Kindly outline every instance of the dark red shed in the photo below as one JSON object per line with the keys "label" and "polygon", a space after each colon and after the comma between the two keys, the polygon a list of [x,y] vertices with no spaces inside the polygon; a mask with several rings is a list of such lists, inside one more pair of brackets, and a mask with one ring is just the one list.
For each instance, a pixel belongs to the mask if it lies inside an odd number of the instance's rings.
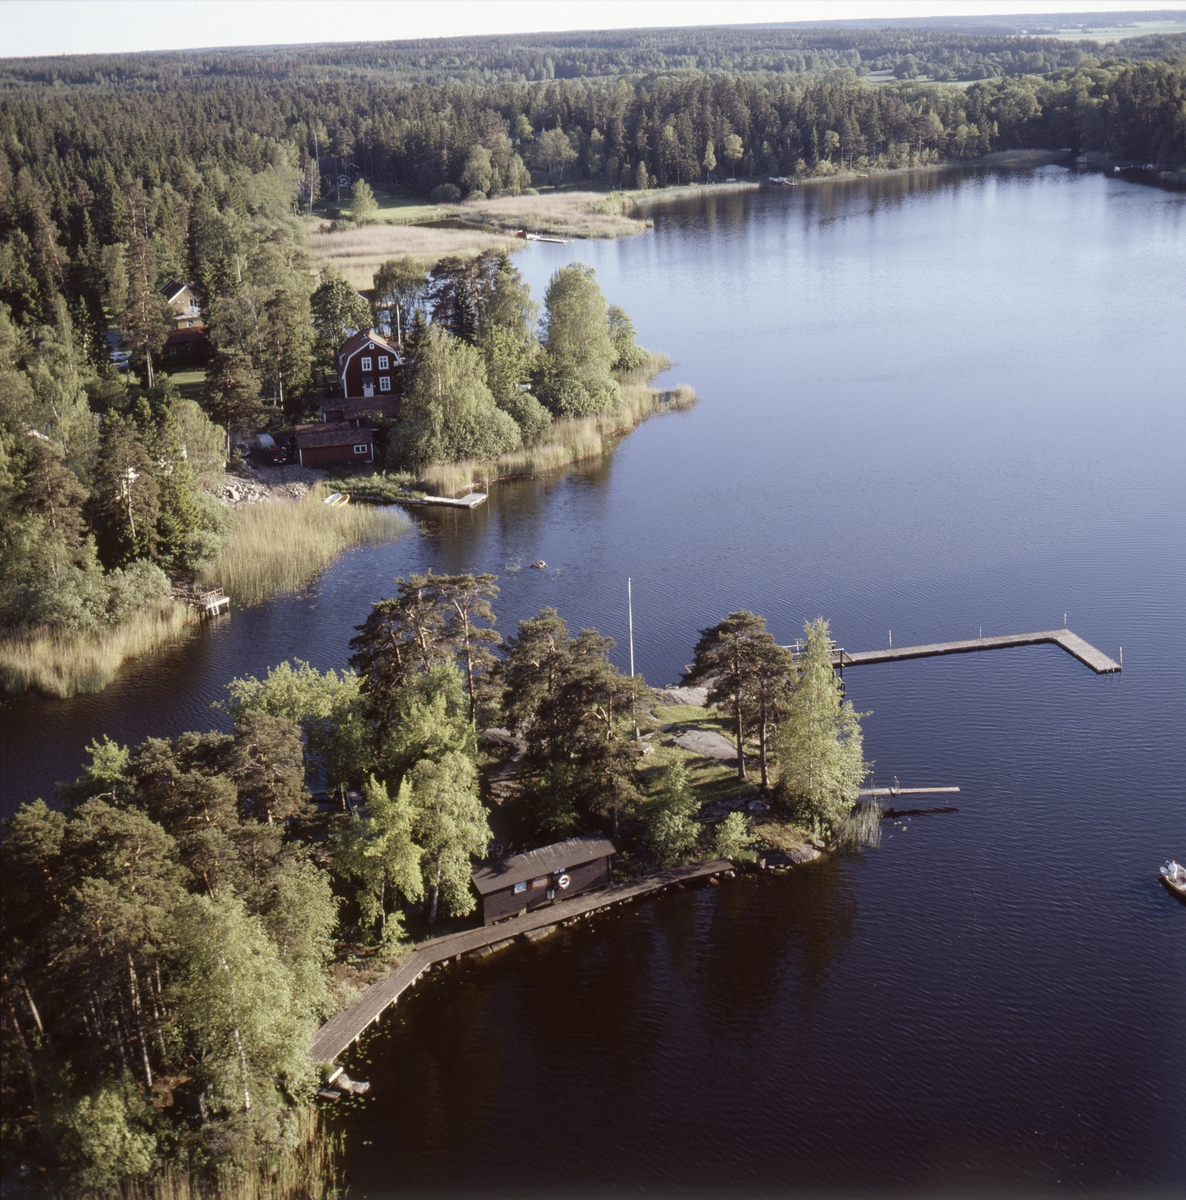
{"label": "dark red shed", "polygon": [[356,426],[351,422],[327,422],[296,426],[294,432],[298,453],[298,460],[301,465],[315,467],[336,464],[355,464],[374,463],[374,438],[372,429]]}
{"label": "dark red shed", "polygon": [[609,885],[611,881],[611,859],[616,852],[613,843],[602,835],[575,838],[477,867],[472,872],[473,883],[481,898],[484,925],[593,888]]}

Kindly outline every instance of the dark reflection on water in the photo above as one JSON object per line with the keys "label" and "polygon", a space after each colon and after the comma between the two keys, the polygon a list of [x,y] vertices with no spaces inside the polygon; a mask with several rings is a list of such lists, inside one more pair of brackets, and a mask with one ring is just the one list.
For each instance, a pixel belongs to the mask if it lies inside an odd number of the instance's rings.
{"label": "dark reflection on water", "polygon": [[518,257],[538,296],[553,268],[577,256],[595,266],[605,292],[632,313],[643,343],[669,351],[705,399],[691,412],[648,421],[604,461],[556,478],[503,485],[477,513],[431,515],[411,538],[347,554],[302,596],[239,612],[93,698],[6,703],[4,801],[9,807],[77,769],[84,742],[104,730],[125,741],[207,725],[228,678],[298,655],[322,667],[343,664],[352,627],[395,575],[429,567],[499,572],[504,629],[546,604],[618,638],[625,666],[625,577],[633,577],[638,668],[654,683],[670,682],[688,659],[697,628],[742,605],[764,613],[784,640],[821,612],[850,650],[984,634],[1069,626],[1126,665],[1122,681],[1099,677],[1051,646],[853,670],[846,676],[881,783],[960,785],[959,813],[908,820],[865,858],[663,899],[459,969],[409,997],[368,1046],[373,1093],[347,1121],[350,1171],[366,1194],[453,1187],[474,1191],[843,1186],[1169,1186],[1186,1175],[1186,1111],[1177,1094],[1186,1055],[1186,911],[1156,884],[1158,862],[1186,854],[1186,435],[1182,367],[1186,230],[1182,196],[1050,169],[1026,174],[938,173],[655,206],[653,234],[577,247],[536,244]]}

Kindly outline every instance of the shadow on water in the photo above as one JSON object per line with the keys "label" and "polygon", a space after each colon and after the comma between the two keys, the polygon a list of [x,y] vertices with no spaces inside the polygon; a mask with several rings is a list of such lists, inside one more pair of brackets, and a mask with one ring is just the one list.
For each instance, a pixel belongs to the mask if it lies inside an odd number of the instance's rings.
{"label": "shadow on water", "polygon": [[[667,1185],[776,1182],[745,1163],[753,1148],[752,1115],[777,1105],[787,1080],[812,1061],[815,1015],[827,1002],[832,967],[851,936],[856,916],[855,884],[842,865],[830,860],[784,878],[751,877],[612,910],[532,946],[516,945],[493,958],[450,965],[403,999],[346,1062],[351,1075],[372,1081],[372,1093],[340,1115],[351,1145],[350,1176],[366,1195],[472,1186],[543,1189],[620,1186],[661,1171]],[[710,1109],[715,1127],[709,1150],[690,1141],[676,1160],[669,1157],[673,1140]],[[563,1125],[582,1130],[577,1144],[533,1128],[562,1115]],[[507,1129],[515,1130],[513,1151],[508,1149]],[[722,1113],[720,1098],[734,1097]]]}

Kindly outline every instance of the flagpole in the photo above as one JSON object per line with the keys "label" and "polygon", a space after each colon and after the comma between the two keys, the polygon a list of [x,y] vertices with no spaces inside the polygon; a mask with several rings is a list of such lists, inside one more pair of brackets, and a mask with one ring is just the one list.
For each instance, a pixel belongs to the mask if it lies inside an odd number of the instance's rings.
{"label": "flagpole", "polygon": [[[632,580],[628,576],[628,618],[630,665],[630,674],[633,682],[635,674],[632,605]],[[639,734],[634,699],[632,694],[631,710],[634,738],[638,740]]]}

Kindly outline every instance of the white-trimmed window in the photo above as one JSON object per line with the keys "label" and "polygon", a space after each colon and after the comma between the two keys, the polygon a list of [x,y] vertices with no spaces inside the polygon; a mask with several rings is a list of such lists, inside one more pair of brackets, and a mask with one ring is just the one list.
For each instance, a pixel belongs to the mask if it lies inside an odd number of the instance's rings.
{"label": "white-trimmed window", "polygon": [[355,454],[364,455],[369,452],[369,446],[366,444],[362,444],[353,446],[353,451]]}
{"label": "white-trimmed window", "polygon": [[391,381],[390,376],[384,375],[379,376],[379,390],[382,392],[389,392],[391,389]]}
{"label": "white-trimmed window", "polygon": [[381,372],[389,369],[389,357],[381,355],[378,358],[378,368]]}
{"label": "white-trimmed window", "polygon": [[520,894],[526,892],[528,887],[527,881],[522,881],[514,884],[513,891],[514,894]]}
{"label": "white-trimmed window", "polygon": [[370,372],[372,369],[372,358],[368,356],[362,357],[360,362],[361,370],[365,372]]}

